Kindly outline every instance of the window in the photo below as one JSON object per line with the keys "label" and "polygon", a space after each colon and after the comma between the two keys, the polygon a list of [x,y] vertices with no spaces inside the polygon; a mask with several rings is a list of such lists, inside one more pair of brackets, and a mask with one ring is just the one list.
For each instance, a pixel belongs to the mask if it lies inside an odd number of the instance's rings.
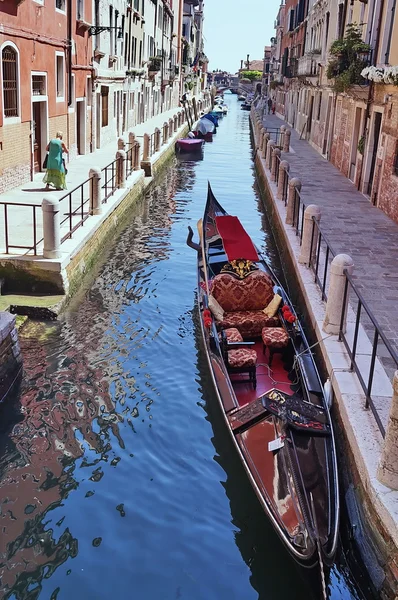
{"label": "window", "polygon": [[132,110],[134,109],[134,94],[135,96],[134,92],[130,92],[130,102],[129,109]]}
{"label": "window", "polygon": [[393,174],[397,176],[398,176],[398,143],[397,141],[395,152],[395,158],[393,168]]}
{"label": "window", "polygon": [[55,0],[55,5],[57,10],[64,12],[66,12],[66,0]]}
{"label": "window", "polygon": [[3,88],[3,94],[4,116],[7,117],[18,117],[18,58],[17,51],[11,46],[5,46],[2,51],[2,66]]}
{"label": "window", "polygon": [[319,122],[321,115],[322,95],[322,92],[320,92],[318,96],[318,102],[317,119]]}
{"label": "window", "polygon": [[82,21],[84,21],[84,0],[77,0],[77,20]]}
{"label": "window", "polygon": [[35,96],[42,95],[46,95],[46,76],[44,75],[32,75],[32,95]]}
{"label": "window", "polygon": [[91,77],[87,77],[86,97],[87,99],[87,107],[91,107],[92,105],[92,91],[93,93],[92,86],[92,79]]}
{"label": "window", "polygon": [[56,91],[57,101],[60,101],[64,99],[65,76],[64,69],[64,55],[57,53],[56,56]]}
{"label": "window", "polygon": [[104,127],[108,125],[108,104],[109,92],[109,88],[105,86],[101,86],[101,113],[102,115],[101,126]]}

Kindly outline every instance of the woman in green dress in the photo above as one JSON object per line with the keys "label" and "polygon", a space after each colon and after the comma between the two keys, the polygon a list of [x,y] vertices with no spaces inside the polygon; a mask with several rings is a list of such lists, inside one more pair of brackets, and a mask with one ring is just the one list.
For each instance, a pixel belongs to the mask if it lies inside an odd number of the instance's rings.
{"label": "woman in green dress", "polygon": [[68,150],[62,140],[63,135],[61,131],[56,133],[56,138],[51,140],[50,141],[46,149],[48,153],[46,169],[46,173],[43,180],[46,184],[46,191],[52,185],[58,190],[66,189],[65,169],[63,161],[63,152],[68,153]]}

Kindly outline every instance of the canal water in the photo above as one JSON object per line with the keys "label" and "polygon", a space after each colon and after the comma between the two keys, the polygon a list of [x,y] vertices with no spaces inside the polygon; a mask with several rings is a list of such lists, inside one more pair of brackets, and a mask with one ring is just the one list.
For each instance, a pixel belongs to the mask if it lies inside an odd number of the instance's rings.
{"label": "canal water", "polygon": [[[282,275],[268,224],[256,190],[250,142],[248,113],[241,111],[235,95],[225,95],[231,112],[222,121],[212,144],[206,144],[202,161],[174,159],[155,186],[133,210],[128,227],[110,241],[102,263],[58,323],[28,323],[21,333],[25,372],[19,393],[0,408],[1,597],[6,599],[253,600],[283,600],[321,598],[321,591],[293,563],[271,528],[248,482],[221,421],[198,332],[195,304],[196,254],[185,245],[188,224],[194,228],[204,210],[208,179],[217,198],[231,214],[238,214],[250,235],[271,261],[278,275]],[[328,597],[334,599],[360,598],[345,563],[338,563],[329,576]]]}

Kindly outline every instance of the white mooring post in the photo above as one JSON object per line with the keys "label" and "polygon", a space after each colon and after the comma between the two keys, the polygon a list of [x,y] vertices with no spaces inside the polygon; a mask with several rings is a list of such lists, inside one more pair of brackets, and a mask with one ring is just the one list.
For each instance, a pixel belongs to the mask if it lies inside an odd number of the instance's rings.
{"label": "white mooring post", "polygon": [[276,144],[275,141],[271,140],[269,140],[267,146],[266,166],[269,170],[271,170],[272,158],[273,151]]}
{"label": "white mooring post", "polygon": [[322,329],[327,333],[336,335],[339,334],[341,323],[341,317],[343,309],[345,317],[342,326],[343,334],[346,330],[348,294],[347,294],[345,306],[343,306],[344,298],[344,293],[346,282],[346,278],[344,271],[346,270],[349,275],[352,275],[354,268],[354,263],[351,257],[345,254],[338,254],[332,261],[330,269],[330,281],[329,285],[325,316]]}
{"label": "white mooring post", "polygon": [[98,167],[92,167],[89,171],[89,178],[92,178],[92,182],[90,185],[90,200],[89,204],[90,208],[90,215],[98,215],[102,213],[101,187],[101,169]]}
{"label": "white mooring post", "polygon": [[279,199],[283,199],[283,194],[285,187],[285,183],[286,179],[288,179],[290,169],[290,165],[288,161],[282,160],[279,165],[279,172],[278,183],[277,196]]}
{"label": "white mooring post", "polygon": [[283,152],[288,153],[290,150],[290,146],[291,130],[287,128],[286,129],[284,135]]}
{"label": "white mooring post", "polygon": [[286,221],[285,219],[286,224],[293,225],[294,221],[294,203],[296,191],[300,192],[302,185],[300,178],[292,178],[288,184],[288,199],[286,217]]}
{"label": "white mooring post", "polygon": [[384,444],[377,472],[377,477],[380,482],[394,490],[398,490],[398,402],[398,371],[395,371],[393,378],[393,392],[392,399]]}
{"label": "white mooring post", "polygon": [[266,130],[263,137],[262,156],[265,160],[267,156],[267,147],[270,140],[270,135]]}
{"label": "white mooring post", "polygon": [[149,134],[145,133],[143,137],[143,161],[147,161],[149,160],[150,142],[150,138]]}
{"label": "white mooring post", "polygon": [[278,157],[280,160],[281,153],[280,149],[276,147],[274,147],[272,152],[271,163],[271,180],[276,182],[277,172],[279,168]]}
{"label": "white mooring post", "polygon": [[321,209],[316,205],[308,205],[304,212],[303,233],[302,238],[302,242],[300,254],[298,260],[299,263],[309,266],[310,262],[311,245],[312,243],[312,252],[313,258],[315,254],[317,237],[318,237],[317,230],[315,230],[314,241],[312,239],[314,223],[313,225],[313,219],[319,223],[321,216]]}
{"label": "white mooring post", "polygon": [[44,197],[42,202],[43,222],[43,257],[49,259],[61,258],[60,244],[61,246],[60,223],[60,201],[53,195],[48,194]]}
{"label": "white mooring post", "polygon": [[126,152],[123,150],[118,150],[116,154],[116,161],[117,159],[116,168],[116,183],[118,188],[126,188]]}

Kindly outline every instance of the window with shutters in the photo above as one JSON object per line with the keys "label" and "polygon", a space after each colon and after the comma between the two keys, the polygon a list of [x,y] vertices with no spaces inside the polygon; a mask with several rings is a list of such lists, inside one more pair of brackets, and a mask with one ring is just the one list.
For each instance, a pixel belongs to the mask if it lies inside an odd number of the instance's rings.
{"label": "window with shutters", "polygon": [[2,61],[3,102],[4,114],[5,117],[18,117],[18,55],[16,50],[11,46],[8,45],[3,48],[1,57]]}

